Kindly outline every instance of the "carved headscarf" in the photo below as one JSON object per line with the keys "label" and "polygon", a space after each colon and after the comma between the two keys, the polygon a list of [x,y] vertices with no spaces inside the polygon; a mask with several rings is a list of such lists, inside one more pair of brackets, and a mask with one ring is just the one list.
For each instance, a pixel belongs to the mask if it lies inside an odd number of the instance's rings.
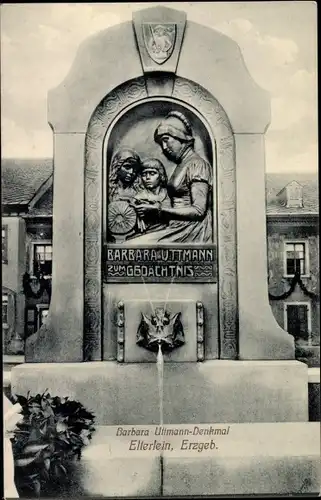
{"label": "carved headscarf", "polygon": [[193,144],[194,140],[192,129],[190,122],[183,113],[176,111],[171,111],[165,118],[158,126],[155,131],[154,135],[154,139],[156,143],[160,144],[162,136],[168,135],[184,143],[188,143]]}
{"label": "carved headscarf", "polygon": [[[118,183],[118,173],[120,168],[125,164],[133,166],[137,173],[137,175],[140,170],[141,166],[141,161],[139,156],[137,152],[130,148],[125,147],[118,150],[113,157],[111,163],[110,168],[109,181],[110,195],[114,192]],[[139,180],[136,179],[133,184],[133,186],[137,186],[139,184]]]}

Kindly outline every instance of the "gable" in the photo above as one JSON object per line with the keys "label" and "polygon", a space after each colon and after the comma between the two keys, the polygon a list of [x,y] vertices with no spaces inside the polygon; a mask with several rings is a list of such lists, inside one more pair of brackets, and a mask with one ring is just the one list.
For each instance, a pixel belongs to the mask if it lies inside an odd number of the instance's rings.
{"label": "gable", "polygon": [[[317,214],[319,209],[318,198],[318,176],[314,173],[289,173],[285,174],[273,173],[266,173],[266,200],[267,214],[283,213],[284,214],[313,213]],[[301,207],[286,206],[286,187],[291,183],[295,183],[302,187],[302,198],[303,202]]]}
{"label": "gable", "polygon": [[295,180],[291,182],[286,186],[286,206],[289,207],[302,207],[303,203],[302,191],[303,189],[301,185],[296,181]]}
{"label": "gable", "polygon": [[53,207],[53,188],[52,183],[48,188],[37,201],[34,205],[34,206],[30,208],[29,213],[31,215],[52,215]]}

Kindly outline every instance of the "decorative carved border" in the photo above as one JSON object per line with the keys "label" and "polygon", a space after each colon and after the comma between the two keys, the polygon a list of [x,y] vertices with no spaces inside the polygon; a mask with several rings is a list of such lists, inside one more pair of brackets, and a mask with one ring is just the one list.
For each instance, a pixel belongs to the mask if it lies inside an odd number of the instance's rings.
{"label": "decorative carved border", "polygon": [[124,333],[125,327],[125,319],[124,302],[120,301],[117,306],[117,361],[119,362],[123,362],[124,360],[124,347],[125,337]]}
{"label": "decorative carved border", "polygon": [[204,359],[204,316],[203,305],[201,302],[197,302],[196,307],[196,312],[197,340],[197,360],[199,361],[203,361]]}
{"label": "decorative carved border", "polygon": [[[182,103],[188,104],[197,110],[208,123],[215,141],[216,147],[218,207],[217,211],[218,227],[219,306],[221,359],[236,359],[238,353],[237,280],[236,233],[236,216],[235,145],[233,133],[227,117],[223,109],[213,96],[200,86],[186,79],[176,78],[172,97]],[[103,143],[106,133],[116,116],[128,106],[147,97],[144,77],[125,83],[106,96],[92,115],[86,135],[85,154],[85,248],[84,256],[85,274],[84,290],[85,300],[84,309],[85,313],[84,356],[85,361],[101,360],[102,312],[102,206]]]}

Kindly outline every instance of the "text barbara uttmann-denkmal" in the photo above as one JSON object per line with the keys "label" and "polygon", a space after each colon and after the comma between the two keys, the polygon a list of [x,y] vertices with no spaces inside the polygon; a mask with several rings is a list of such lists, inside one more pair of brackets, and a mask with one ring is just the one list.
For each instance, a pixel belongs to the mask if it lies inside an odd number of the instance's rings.
{"label": "text barbara uttmann-denkmal", "polygon": [[[230,430],[230,426],[219,427],[210,425],[201,427],[196,425],[193,427],[175,427],[159,426],[148,428],[134,427],[117,427],[116,436],[127,437],[131,437],[128,444],[129,451],[174,451],[173,442],[165,439],[174,436],[180,436],[184,437],[174,447],[183,451],[194,451],[201,452],[205,450],[217,450],[218,446],[212,436],[224,436],[229,434]],[[205,440],[195,440],[192,436],[202,436],[212,438]],[[151,438],[155,436],[159,439],[146,440],[144,437]]]}

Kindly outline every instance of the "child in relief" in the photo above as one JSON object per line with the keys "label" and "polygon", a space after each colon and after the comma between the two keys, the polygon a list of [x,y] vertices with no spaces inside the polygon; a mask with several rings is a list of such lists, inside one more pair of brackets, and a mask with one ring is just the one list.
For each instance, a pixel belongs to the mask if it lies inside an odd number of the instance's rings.
{"label": "child in relief", "polygon": [[[142,186],[135,196],[133,202],[134,206],[142,203],[157,204],[159,203],[171,205],[167,190],[167,175],[163,163],[159,160],[155,158],[148,158],[142,162],[141,166],[140,175]],[[151,230],[163,229],[166,225],[166,221],[162,220],[158,217],[154,215],[151,217],[146,217],[138,224],[142,232],[147,232]]]}

